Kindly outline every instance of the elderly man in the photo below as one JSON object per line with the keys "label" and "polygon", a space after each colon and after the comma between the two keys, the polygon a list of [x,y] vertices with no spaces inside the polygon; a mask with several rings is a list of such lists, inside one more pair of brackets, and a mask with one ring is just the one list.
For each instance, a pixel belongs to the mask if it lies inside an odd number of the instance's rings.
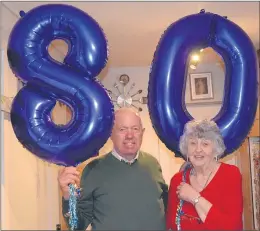
{"label": "elderly man", "polygon": [[[90,162],[83,171],[80,184],[82,192],[77,205],[78,225],[78,229],[85,230],[90,223],[93,230],[165,230],[165,213],[167,202],[168,188],[163,178],[161,168],[157,160],[149,154],[139,151],[142,141],[144,130],[140,116],[135,112],[128,108],[122,108],[115,112],[115,122],[111,137],[114,147],[111,152]],[[74,167],[64,168],[60,173],[58,179],[63,195],[63,214],[68,213],[68,207],[69,191],[68,184],[79,183],[79,174]]]}

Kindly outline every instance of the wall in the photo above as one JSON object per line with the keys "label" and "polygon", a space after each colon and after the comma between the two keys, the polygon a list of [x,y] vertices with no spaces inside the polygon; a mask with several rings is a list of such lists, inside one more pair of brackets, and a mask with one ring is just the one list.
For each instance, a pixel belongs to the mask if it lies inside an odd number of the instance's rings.
{"label": "wall", "polygon": [[[55,229],[55,225],[59,222],[59,195],[57,181],[58,167],[47,163],[37,158],[22,147],[15,137],[11,124],[6,114],[6,118],[3,122],[3,145],[1,153],[2,172],[1,191],[1,211],[2,229],[9,230],[27,230],[31,229],[38,230],[48,230]],[[178,171],[183,162],[181,158],[175,158],[173,153],[167,149],[163,143],[157,137],[151,124],[148,111],[146,105],[142,105],[137,103],[137,105],[142,106],[143,110],[141,114],[144,126],[146,129],[142,146],[143,150],[148,152],[155,156],[161,164],[164,176],[167,183],[169,183],[172,175]],[[113,86],[121,74],[126,73],[131,77],[129,85],[134,82],[137,86],[132,90],[133,94],[136,90],[143,89],[142,97],[147,95],[147,87],[149,75],[149,67],[123,67],[121,68],[115,68],[105,69],[101,75],[103,76],[102,81],[105,87],[111,90],[116,90]],[[8,65],[6,54],[6,42],[9,28],[4,28],[5,37],[1,42],[1,48],[4,53],[4,59],[2,69],[1,80],[4,79],[4,88],[3,95],[10,97],[16,96],[17,90],[17,80],[12,73]],[[200,118],[204,117],[211,118],[219,112],[220,104],[191,104],[188,102],[189,96],[189,85],[187,84],[186,94],[187,109],[194,118]],[[215,94],[216,93],[220,95],[223,93],[223,85],[219,76],[218,69],[212,66],[203,66],[197,68],[197,72],[212,71]],[[54,118],[57,123],[66,121],[65,113],[62,108],[57,107]],[[1,11],[1,15],[10,20],[10,25],[17,21],[17,17],[6,9]],[[110,139],[100,151],[101,155],[111,150],[112,144]],[[223,160],[232,164],[236,164],[236,155],[232,154]],[[53,50],[55,58],[62,60],[62,55],[55,49]]]}
{"label": "wall", "polygon": [[[169,183],[172,176],[178,171],[183,162],[182,158],[175,158],[173,152],[167,149],[163,143],[158,138],[152,126],[149,115],[147,105],[135,103],[137,107],[141,106],[143,110],[140,114],[145,128],[145,132],[142,146],[142,150],[149,152],[158,159],[162,166],[163,174],[167,183]],[[130,79],[129,83],[126,86],[126,91],[128,91],[132,83],[136,83],[136,85],[131,92],[133,94],[140,89],[144,90],[140,96],[147,96],[147,90],[150,67],[121,67],[119,68],[111,68],[105,73],[101,73],[106,76],[102,78],[102,82],[107,89],[111,90],[118,95],[118,91],[114,86],[115,82],[120,85],[120,90],[122,93],[122,87],[118,80],[121,74],[125,74],[129,75]],[[212,118],[219,112],[221,105],[221,101],[216,104],[214,102],[210,102],[207,104],[190,104],[189,97],[189,81],[187,81],[186,90],[186,97],[187,109],[192,116],[197,119],[208,118]],[[213,80],[215,97],[217,97],[218,101],[222,99],[224,84],[224,75],[222,69],[214,64],[203,64],[196,69],[196,73],[203,72],[211,72]],[[237,164],[236,154],[232,154],[223,159],[224,162],[232,164]],[[108,142],[99,152],[103,154],[111,150],[112,146],[111,141]],[[138,95],[133,98],[139,99]]]}
{"label": "wall", "polygon": [[[2,210],[3,212],[2,217],[3,221],[2,226],[3,229],[37,229],[39,230],[54,229],[56,224],[59,223],[59,202],[57,178],[58,167],[42,161],[24,149],[17,140],[13,132],[10,121],[4,119],[4,172],[3,180],[1,187],[3,199]],[[148,111],[146,105],[139,104],[143,109],[141,116],[146,129],[143,142],[142,149],[150,153],[158,159],[161,164],[165,181],[169,184],[171,178],[179,169],[183,162],[181,158],[175,158],[173,153],[167,149],[163,143],[158,139],[151,124]],[[115,82],[121,74],[125,73],[129,75],[130,79],[129,87],[134,81],[137,86],[133,89],[133,93],[139,89],[143,90],[142,96],[147,96],[147,86],[149,74],[149,67],[127,67],[123,68],[109,68],[106,73],[101,73],[105,76],[102,81],[105,87],[112,90]],[[4,64],[4,95],[11,97],[15,95],[17,91],[17,80],[13,75],[8,65],[5,51]],[[196,118],[206,117],[211,118],[216,114],[219,109],[220,105],[197,105],[188,105],[187,107],[191,114]],[[100,151],[101,155],[111,150],[112,144],[110,139]],[[229,155],[224,161],[232,164],[236,164],[236,155]],[[65,119],[62,109],[57,109],[56,119]],[[222,86],[219,91],[224,91]],[[59,57],[59,53],[55,54]]]}
{"label": "wall", "polygon": [[[54,230],[59,222],[59,190],[57,182],[58,171],[59,167],[48,163],[40,159],[29,152],[20,144],[14,134],[10,120],[9,114],[5,113],[5,119],[1,121],[3,132],[1,151],[1,163],[3,167],[1,170],[1,208],[2,212],[1,217],[1,228],[5,230]],[[18,90],[18,82],[11,71],[8,64],[6,53],[6,40],[2,50],[3,58],[1,65],[1,80],[4,84],[2,95],[9,97],[14,97]],[[66,111],[57,105],[53,111],[53,118],[56,123],[64,123],[66,120]],[[52,50],[54,56],[59,57],[59,52]]]}
{"label": "wall", "polygon": [[[190,114],[195,118],[201,119],[202,118],[212,118],[220,111],[223,96],[224,88],[224,80],[225,78],[223,70],[218,64],[219,63],[214,63],[210,62],[212,63],[199,63],[197,67],[194,71],[190,69],[189,70],[187,78],[186,92],[185,97],[185,101],[187,105],[187,109]],[[212,78],[213,92],[213,99],[198,100],[194,102],[194,101],[191,100],[190,91],[190,87],[189,74],[193,74],[194,73],[211,73]]]}
{"label": "wall", "polygon": [[[6,114],[6,118],[4,121],[4,146],[3,150],[4,160],[4,166],[2,188],[2,193],[4,204],[2,209],[4,217],[2,225],[2,229],[39,229],[54,229],[56,224],[59,222],[59,209],[58,196],[57,177],[58,167],[43,161],[33,155],[25,149],[22,146],[17,140],[13,132],[12,126]],[[4,78],[5,82],[4,89],[4,95],[10,97],[15,95],[17,91],[17,82],[7,65],[6,55],[5,57],[4,64]],[[55,119],[65,120],[65,113],[56,109]]]}

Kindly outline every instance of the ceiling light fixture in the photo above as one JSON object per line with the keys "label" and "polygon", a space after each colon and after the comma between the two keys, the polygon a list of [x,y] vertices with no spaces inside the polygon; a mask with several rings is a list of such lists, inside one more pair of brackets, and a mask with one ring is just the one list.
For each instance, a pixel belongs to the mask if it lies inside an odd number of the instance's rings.
{"label": "ceiling light fixture", "polygon": [[189,67],[194,70],[195,70],[197,66],[199,61],[200,61],[200,57],[197,53],[193,53],[195,54],[191,55],[190,66]]}

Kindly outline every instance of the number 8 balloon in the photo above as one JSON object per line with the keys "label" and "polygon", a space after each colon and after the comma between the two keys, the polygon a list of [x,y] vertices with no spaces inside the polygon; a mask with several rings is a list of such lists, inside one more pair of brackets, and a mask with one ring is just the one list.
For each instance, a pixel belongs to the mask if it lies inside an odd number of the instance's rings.
{"label": "number 8 balloon", "polygon": [[194,49],[200,49],[209,46],[222,55],[225,62],[226,70],[224,97],[222,106],[220,111],[213,119],[218,125],[223,136],[226,147],[224,156],[233,152],[240,146],[252,127],[256,113],[258,98],[258,69],[256,53],[255,49],[248,35],[238,26],[224,17],[210,13],[206,13],[203,9],[199,14],[195,14],[187,16],[177,21],[167,28],[159,43],[155,52],[150,75],[148,91],[148,107],[153,126],[157,134],[164,144],[178,156],[182,156],[179,150],[179,139],[182,134],[185,123],[194,118],[187,111],[185,104],[184,92],[186,80],[186,74],[187,60],[190,52]]}
{"label": "number 8 balloon", "polygon": [[[106,65],[108,52],[106,37],[97,22],[84,12],[71,6],[59,4],[37,6],[27,13],[21,12],[21,17],[14,27],[9,37],[8,50],[8,58],[10,67],[15,75],[27,84],[18,93],[14,99],[11,111],[11,122],[17,138],[27,149],[37,156],[49,162],[66,166],[74,166],[97,154],[100,148],[105,144],[111,133],[114,119],[114,109],[108,94],[95,78]],[[50,114],[57,100],[63,101],[72,110],[72,120],[66,125],[58,126],[53,123]],[[48,47],[54,39],[62,39],[69,44],[69,51],[62,64],[51,58],[48,52]]]}

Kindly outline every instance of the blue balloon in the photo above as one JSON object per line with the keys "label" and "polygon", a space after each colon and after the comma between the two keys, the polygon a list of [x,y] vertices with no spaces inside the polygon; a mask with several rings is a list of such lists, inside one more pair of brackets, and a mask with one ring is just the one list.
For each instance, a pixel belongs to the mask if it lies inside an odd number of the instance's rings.
{"label": "blue balloon", "polygon": [[[105,66],[108,58],[107,42],[104,33],[95,20],[84,12],[72,6],[59,4],[38,6],[27,13],[21,12],[21,17],[13,28],[9,38],[8,49],[7,53],[10,67],[15,75],[26,83],[14,98],[11,110],[11,122],[17,138],[27,149],[37,156],[49,162],[66,166],[75,166],[93,156],[97,155],[99,150],[105,143],[111,134],[114,118],[114,110],[113,105],[106,91],[95,78]],[[59,126],[53,123],[50,114],[57,100],[62,101],[69,106],[72,112],[72,119],[67,125]],[[47,48],[54,39],[61,39],[68,43],[69,50],[63,64],[58,62],[50,57]]]}
{"label": "blue balloon", "polygon": [[195,49],[199,49],[207,47],[211,47],[222,56],[226,67],[224,97],[222,106],[220,111],[213,119],[219,126],[227,148],[223,156],[232,153],[240,146],[252,127],[256,114],[258,98],[258,69],[256,52],[251,40],[245,32],[238,26],[226,18],[212,13],[206,13],[202,10],[200,13],[187,16],[177,21],[169,26],[163,35],[159,43],[155,52],[150,74],[148,93],[148,107],[151,120],[154,128],[158,136],[167,147],[174,152],[176,156],[182,157],[179,148],[179,139],[183,132],[185,123],[194,118],[186,110],[185,99],[185,88],[187,72],[187,62],[190,52]]}

